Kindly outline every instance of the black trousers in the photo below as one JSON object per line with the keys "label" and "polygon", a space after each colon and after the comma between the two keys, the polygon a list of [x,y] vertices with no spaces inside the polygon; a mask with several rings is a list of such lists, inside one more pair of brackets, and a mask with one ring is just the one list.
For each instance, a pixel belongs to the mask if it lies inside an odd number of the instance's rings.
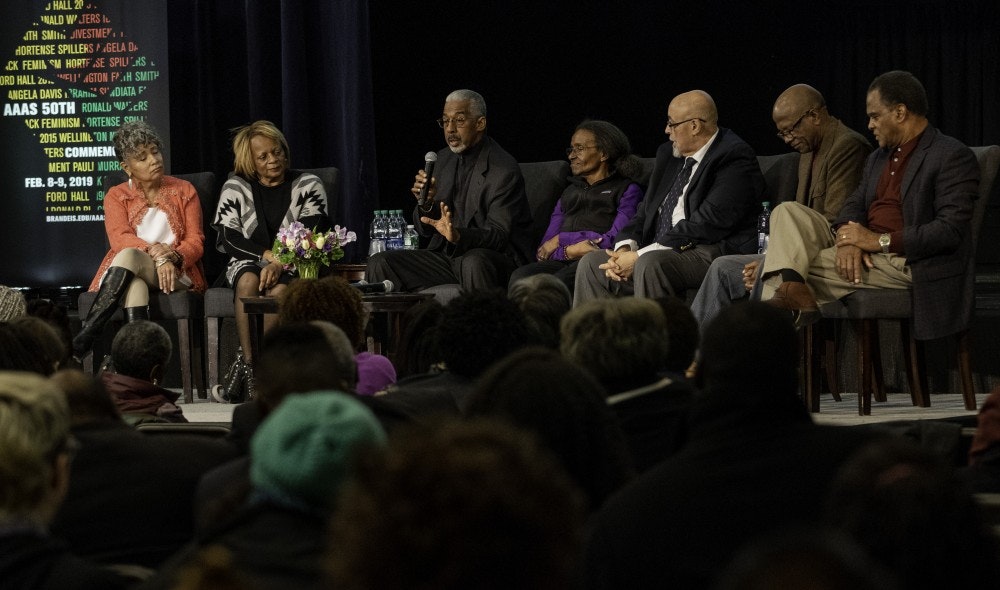
{"label": "black trousers", "polygon": [[500,288],[506,290],[508,281],[515,265],[506,255],[493,250],[479,248],[468,251],[460,256],[450,257],[440,252],[424,250],[399,250],[380,252],[367,260],[366,279],[370,284],[390,279],[397,291],[416,291],[437,285],[458,283],[465,290]]}

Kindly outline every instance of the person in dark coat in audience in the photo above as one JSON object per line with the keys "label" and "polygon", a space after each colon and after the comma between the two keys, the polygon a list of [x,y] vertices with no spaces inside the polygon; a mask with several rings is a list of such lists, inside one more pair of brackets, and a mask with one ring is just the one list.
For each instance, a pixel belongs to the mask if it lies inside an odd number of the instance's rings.
{"label": "person in dark coat in audience", "polygon": [[56,385],[39,375],[21,371],[0,371],[0,585],[5,589],[60,590],[115,590],[136,582],[72,554],[65,544],[49,533],[47,529],[66,495],[70,482],[70,467],[77,444],[70,431],[70,415],[65,399]]}
{"label": "person in dark coat in audience", "polygon": [[990,493],[1000,493],[1000,386],[996,386],[982,405],[977,416],[977,428],[968,452],[968,466],[963,472],[973,492]]}
{"label": "person in dark coat in audience", "polygon": [[162,326],[147,320],[136,320],[125,325],[120,329],[113,340],[111,354],[112,370],[103,371],[100,377],[102,383],[127,421],[134,423],[145,421],[187,422],[180,408],[176,404],[180,394],[160,386],[172,352],[173,345],[169,335]]}
{"label": "person in dark coat in audience", "polygon": [[557,463],[529,433],[485,418],[463,421],[448,416],[412,425],[390,436],[389,447],[360,456],[352,478],[345,486],[331,524],[326,563],[330,578],[328,588],[348,590],[409,590],[418,588],[440,590],[568,590],[575,587],[584,513],[581,495]]}
{"label": "person in dark coat in audience", "polygon": [[499,417],[522,429],[536,434],[540,442],[553,453],[586,496],[589,511],[597,510],[608,496],[627,482],[633,475],[632,464],[624,438],[613,413],[606,405],[604,388],[587,372],[562,358],[557,352],[540,347],[529,347],[513,353],[490,368],[480,379],[476,390],[470,398],[466,415]]}
{"label": "person in dark coat in audience", "polygon": [[232,430],[228,438],[238,449],[240,456],[206,473],[199,483],[196,494],[196,525],[198,531],[205,531],[231,514],[233,507],[242,504],[250,490],[250,441],[264,420],[291,394],[328,389],[352,392],[356,381],[356,367],[353,347],[343,330],[327,321],[284,323],[265,334],[258,361],[256,398],[237,407],[232,420]]}
{"label": "person in dark coat in audience", "polygon": [[358,454],[385,445],[386,435],[375,415],[365,407],[358,396],[338,391],[320,391],[289,395],[264,421],[251,441],[250,478],[253,491],[242,505],[234,506],[230,518],[220,526],[202,534],[164,567],[160,575],[146,584],[146,589],[171,588],[179,570],[194,560],[203,548],[220,545],[231,553],[233,568],[264,590],[305,590],[326,588],[321,561],[326,548],[327,523],[331,514],[336,511],[338,492],[349,474]]}
{"label": "person in dark coat in audience", "polygon": [[560,342],[560,322],[572,305],[572,296],[568,286],[551,274],[540,273],[527,276],[512,283],[508,291],[508,296],[522,312],[528,329],[530,343],[558,350]]}
{"label": "person in dark coat in audience", "polygon": [[696,393],[688,380],[675,374],[663,375],[668,356],[669,332],[661,307],[654,300],[637,298],[588,301],[572,310],[563,318],[561,352],[566,359],[594,375],[608,392],[607,400],[627,441],[636,470],[642,472],[676,452],[684,442],[688,429],[688,415]]}
{"label": "person in dark coat in audience", "polygon": [[194,487],[205,472],[235,456],[235,451],[228,443],[200,435],[172,433],[159,436],[136,431],[125,423],[107,392],[95,378],[76,370],[64,370],[55,374],[51,379],[65,394],[72,418],[72,432],[81,444],[73,464],[68,494],[52,525],[53,534],[65,540],[77,554],[105,564],[133,564],[154,569],[193,536]]}
{"label": "person in dark coat in audience", "polygon": [[689,440],[681,450],[645,473],[608,500],[595,519],[585,558],[586,588],[636,588],[649,587],[706,588],[741,547],[758,536],[788,525],[820,522],[820,502],[841,464],[872,436],[865,430],[851,427],[815,425],[797,395],[798,375],[797,335],[788,314],[761,303],[740,303],[721,312],[705,330],[696,378],[703,392],[695,399]]}
{"label": "person in dark coat in audience", "polygon": [[828,525],[845,533],[867,550],[873,560],[895,574],[902,588],[909,590],[935,590],[943,588],[994,588],[1000,580],[1000,542],[984,521],[975,500],[950,464],[907,439],[901,437],[877,441],[860,450],[844,465],[827,492],[823,515]]}
{"label": "person in dark coat in audience", "polygon": [[398,382],[375,399],[383,400],[387,406],[410,417],[420,417],[438,413],[460,415],[466,408],[469,396],[475,387],[475,381],[489,366],[528,343],[528,333],[522,313],[502,290],[481,290],[464,292],[448,303],[437,331],[439,347],[444,365],[443,371],[413,376]]}

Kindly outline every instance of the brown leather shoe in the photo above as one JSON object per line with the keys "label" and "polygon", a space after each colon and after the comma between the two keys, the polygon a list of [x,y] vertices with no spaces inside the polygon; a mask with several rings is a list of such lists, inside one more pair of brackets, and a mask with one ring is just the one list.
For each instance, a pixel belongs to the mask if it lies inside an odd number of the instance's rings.
{"label": "brown leather shoe", "polygon": [[792,281],[784,281],[777,289],[772,299],[768,300],[767,303],[776,307],[793,311],[812,312],[818,311],[817,302],[810,288],[804,283]]}

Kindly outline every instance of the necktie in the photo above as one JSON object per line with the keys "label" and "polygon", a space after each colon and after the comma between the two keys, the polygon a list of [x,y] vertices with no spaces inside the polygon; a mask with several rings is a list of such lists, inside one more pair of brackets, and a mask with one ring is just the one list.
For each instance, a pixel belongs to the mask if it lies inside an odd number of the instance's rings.
{"label": "necktie", "polygon": [[672,214],[677,205],[684,188],[690,177],[692,169],[696,161],[694,158],[688,157],[673,183],[658,211],[658,220],[655,240],[658,241],[672,228]]}

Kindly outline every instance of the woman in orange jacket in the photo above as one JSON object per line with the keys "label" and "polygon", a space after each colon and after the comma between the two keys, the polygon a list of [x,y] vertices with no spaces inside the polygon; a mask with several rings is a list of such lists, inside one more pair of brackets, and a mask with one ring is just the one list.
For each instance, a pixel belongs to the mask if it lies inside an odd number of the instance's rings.
{"label": "woman in orange jacket", "polygon": [[98,293],[80,331],[73,341],[73,354],[78,360],[88,353],[108,320],[120,306],[124,307],[127,320],[148,319],[149,288],[169,293],[180,290],[205,291],[206,285],[200,262],[203,252],[204,237],[200,202],[196,191],[190,182],[164,175],[162,142],[153,128],[145,121],[129,121],[119,128],[114,137],[115,152],[129,181],[110,188],[104,200],[105,224],[110,246],[89,289]]}

